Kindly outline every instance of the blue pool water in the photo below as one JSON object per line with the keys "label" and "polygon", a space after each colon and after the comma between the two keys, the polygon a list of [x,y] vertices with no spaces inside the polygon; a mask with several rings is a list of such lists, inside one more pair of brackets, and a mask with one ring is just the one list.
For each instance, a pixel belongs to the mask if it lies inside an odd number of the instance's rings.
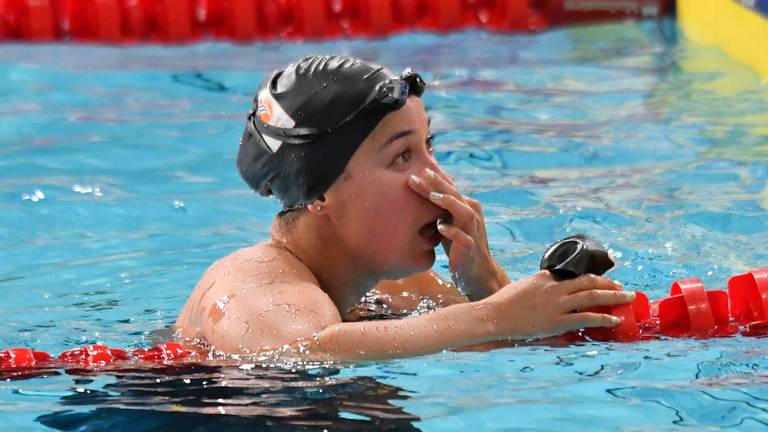
{"label": "blue pool water", "polygon": [[[233,250],[265,239],[278,203],[256,197],[235,173],[234,160],[243,120],[256,86],[268,71],[310,53],[345,53],[372,59],[397,69],[413,65],[431,83],[425,98],[437,135],[437,157],[461,188],[484,203],[492,250],[513,279],[533,272],[546,245],[570,233],[585,232],[609,244],[620,264],[610,276],[654,298],[663,297],[674,279],[699,276],[709,289],[722,288],[730,275],[768,264],[768,85],[715,50],[678,40],[671,22],[629,22],[524,35],[503,35],[474,32],[446,35],[413,34],[375,41],[360,40],[302,44],[235,45],[208,43],[174,48],[22,45],[0,45],[0,347],[33,347],[54,353],[94,342],[127,348],[152,345],[150,333],[170,326],[198,278],[210,263]],[[411,359],[313,368],[185,366],[149,369],[47,371],[49,376],[0,382],[0,430],[115,430],[272,428],[276,430],[586,430],[760,430],[768,426],[768,345],[765,339],[738,337],[722,339],[668,339],[639,343],[592,343],[563,347],[531,346],[480,352],[446,352]],[[445,273],[446,259],[440,256],[436,265]]]}

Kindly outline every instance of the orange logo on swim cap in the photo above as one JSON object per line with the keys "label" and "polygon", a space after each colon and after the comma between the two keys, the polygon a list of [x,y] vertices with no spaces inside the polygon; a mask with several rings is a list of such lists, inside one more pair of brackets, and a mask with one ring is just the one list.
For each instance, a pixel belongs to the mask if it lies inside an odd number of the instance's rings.
{"label": "orange logo on swim cap", "polygon": [[257,114],[259,118],[260,118],[262,122],[267,123],[271,120],[272,116],[272,103],[269,97],[263,97],[259,98],[257,110]]}

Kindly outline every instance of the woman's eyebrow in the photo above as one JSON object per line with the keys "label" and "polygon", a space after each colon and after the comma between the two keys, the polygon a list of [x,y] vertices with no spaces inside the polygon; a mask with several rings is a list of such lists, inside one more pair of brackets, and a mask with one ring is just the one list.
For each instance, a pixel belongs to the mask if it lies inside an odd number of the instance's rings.
{"label": "woman's eyebrow", "polygon": [[414,133],[416,131],[408,129],[410,130],[406,130],[398,132],[389,137],[384,143],[381,147],[379,151],[383,151],[388,145],[399,139],[410,135]]}
{"label": "woman's eyebrow", "polygon": [[[389,137],[380,148],[379,151],[383,151],[388,145],[399,139],[410,135],[414,133],[414,130],[405,130],[396,133]],[[427,116],[427,128],[431,127],[431,117]]]}

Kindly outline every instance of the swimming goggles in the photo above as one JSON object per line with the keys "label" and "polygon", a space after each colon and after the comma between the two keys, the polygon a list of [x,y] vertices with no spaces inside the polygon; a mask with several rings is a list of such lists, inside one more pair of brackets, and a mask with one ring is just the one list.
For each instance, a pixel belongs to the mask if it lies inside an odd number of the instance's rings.
{"label": "swimming goggles", "polygon": [[[291,144],[302,144],[314,141],[322,136],[331,134],[333,131],[350,122],[364,110],[378,108],[388,108],[390,112],[394,111],[404,106],[408,97],[412,95],[421,97],[426,87],[426,83],[418,73],[408,68],[397,78],[389,79],[378,84],[369,95],[363,105],[342,120],[337,125],[324,129],[309,127],[283,128],[266,124],[259,117],[255,108],[248,113],[249,125],[253,127],[261,134]],[[273,151],[266,146],[265,147],[271,152]]]}

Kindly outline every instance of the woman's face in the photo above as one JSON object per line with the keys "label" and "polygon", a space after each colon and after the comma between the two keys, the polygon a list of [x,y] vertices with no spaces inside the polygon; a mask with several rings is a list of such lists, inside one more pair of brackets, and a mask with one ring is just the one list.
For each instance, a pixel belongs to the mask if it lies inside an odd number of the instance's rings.
{"label": "woman's face", "polygon": [[420,176],[426,168],[442,173],[433,156],[428,117],[420,98],[411,96],[404,107],[387,115],[363,142],[351,159],[345,171],[327,193],[325,206],[342,242],[356,258],[356,264],[374,270],[381,277],[389,279],[399,278],[429,269],[435,261],[434,249],[442,239],[436,229],[436,220],[444,214],[443,210],[413,191],[407,184],[411,175]]}

